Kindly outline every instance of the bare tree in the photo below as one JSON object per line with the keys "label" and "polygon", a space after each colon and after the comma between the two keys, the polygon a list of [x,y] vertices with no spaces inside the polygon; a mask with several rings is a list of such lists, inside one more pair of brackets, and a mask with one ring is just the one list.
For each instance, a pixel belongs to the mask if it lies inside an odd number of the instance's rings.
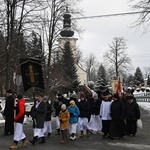
{"label": "bare tree", "polygon": [[128,70],[131,66],[131,60],[128,56],[126,52],[126,48],[127,50],[125,39],[121,37],[114,37],[112,42],[113,43],[109,44],[109,49],[106,53],[105,51],[104,58],[105,61],[106,59],[107,66],[111,66],[111,70],[113,69],[115,73],[115,75],[114,75],[116,78],[123,73],[123,72]]}
{"label": "bare tree", "polygon": [[144,67],[144,73],[145,71],[144,76],[146,79],[150,74],[150,67]]}
{"label": "bare tree", "polygon": [[76,54],[75,59],[76,64],[80,64],[83,60],[81,59],[83,59],[83,55],[81,50],[78,49]]}
{"label": "bare tree", "polygon": [[[12,82],[12,78],[14,70],[14,66],[16,66],[18,59],[18,54],[22,55],[22,50],[20,53],[20,42],[21,36],[26,37],[26,41],[28,39],[30,34],[33,30],[38,34],[39,34],[42,40],[44,46],[43,51],[47,52],[47,65],[44,69],[48,70],[45,75],[47,78],[51,78],[49,73],[51,72],[50,69],[51,64],[53,57],[54,52],[57,47],[56,43],[59,36],[59,33],[62,28],[62,18],[64,13],[66,9],[66,2],[65,0],[50,0],[52,1],[46,0],[2,0],[0,3],[0,29],[2,32],[6,40],[5,43],[5,52],[6,64],[4,69],[0,69],[5,71],[6,73],[6,88],[10,87],[9,83]],[[79,0],[70,0],[67,4],[71,8],[70,11],[71,13],[74,12],[74,14],[79,14],[79,11],[73,7]],[[45,84],[47,85],[47,89],[49,88],[49,84]],[[13,63],[9,60],[12,59]],[[75,28],[75,22],[73,27]],[[14,42],[16,43],[14,46]],[[50,83],[48,82],[46,81],[46,83]]]}
{"label": "bare tree", "polygon": [[22,34],[30,32],[29,31],[29,28],[33,27],[31,24],[35,23],[35,19],[39,18],[39,14],[37,13],[40,9],[44,9],[41,7],[43,6],[40,0],[2,0],[0,3],[0,28],[5,38],[5,58],[6,58],[4,71],[6,75],[5,76],[5,87],[8,88],[12,88],[12,81],[13,73],[15,70],[16,66],[18,62],[18,54],[22,54],[23,53],[22,50],[21,40],[24,35]]}
{"label": "bare tree", "polygon": [[135,23],[135,27],[141,27],[139,26],[148,27],[150,24],[150,1],[148,0],[130,0],[130,5],[132,9],[138,11],[142,13],[139,13],[139,17],[138,18],[134,23]]}
{"label": "bare tree", "polygon": [[88,81],[94,81],[95,83],[96,79],[97,69],[96,67],[99,65],[97,65],[98,61],[97,63],[96,58],[94,54],[90,54],[88,58],[87,58],[85,63],[86,67],[87,77]]}

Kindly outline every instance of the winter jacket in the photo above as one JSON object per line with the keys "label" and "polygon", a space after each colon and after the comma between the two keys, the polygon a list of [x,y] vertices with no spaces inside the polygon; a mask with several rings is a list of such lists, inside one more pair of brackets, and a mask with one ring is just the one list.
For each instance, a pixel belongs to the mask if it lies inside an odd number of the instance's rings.
{"label": "winter jacket", "polygon": [[78,109],[79,108],[80,113],[79,117],[84,118],[88,118],[89,117],[89,113],[90,109],[89,110],[89,105],[88,101],[84,100],[79,101],[77,104]]}
{"label": "winter jacket", "polygon": [[47,108],[46,112],[45,121],[50,121],[51,119],[51,115],[53,111],[52,108],[51,104],[50,104],[47,102],[46,101]]}
{"label": "winter jacket", "polygon": [[78,118],[80,113],[79,109],[75,104],[74,106],[70,106],[69,105],[68,110],[70,114],[70,115],[69,123],[73,124],[71,123],[77,123],[78,122]]}
{"label": "winter jacket", "polygon": [[46,103],[42,101],[40,101],[38,107],[36,108],[33,107],[33,111],[35,116],[34,117],[35,121],[36,119],[35,126],[37,128],[43,128],[44,126],[45,117],[47,108]]}
{"label": "winter jacket", "polygon": [[19,123],[23,123],[25,114],[25,100],[23,97],[21,100],[20,98],[17,102],[16,109],[16,115],[14,119],[15,121]]}
{"label": "winter jacket", "polygon": [[128,102],[126,105],[126,116],[125,114],[126,120],[130,120],[137,121],[135,120],[140,119],[140,112],[139,105],[136,103],[134,102],[130,104]]}
{"label": "winter jacket", "polygon": [[61,110],[59,113],[60,127],[60,129],[68,129],[69,127],[69,121],[70,115],[68,110],[67,109],[64,111]]}
{"label": "winter jacket", "polygon": [[64,104],[67,106],[68,106],[68,101],[63,97],[56,99],[53,105],[53,106],[55,110],[55,115],[58,116],[60,111],[61,111],[61,105]]}
{"label": "winter jacket", "polygon": [[92,115],[99,115],[101,102],[98,98],[95,102],[94,100],[95,99],[93,99],[90,104],[91,112]]}
{"label": "winter jacket", "polygon": [[112,118],[112,120],[124,120],[125,116],[125,106],[122,100],[118,99],[118,100],[113,101],[111,105],[111,114],[110,114]]}

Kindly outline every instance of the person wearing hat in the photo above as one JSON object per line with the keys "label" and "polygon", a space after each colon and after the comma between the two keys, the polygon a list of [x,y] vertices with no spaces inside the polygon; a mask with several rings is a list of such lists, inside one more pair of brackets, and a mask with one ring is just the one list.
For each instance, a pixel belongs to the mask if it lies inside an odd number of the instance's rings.
{"label": "person wearing hat", "polygon": [[133,96],[129,96],[125,98],[127,99],[126,109],[126,112],[125,117],[126,121],[127,135],[131,135],[135,136],[135,135],[137,131],[137,120],[140,119],[140,112],[139,105],[134,101],[134,97]]}
{"label": "person wearing hat", "polygon": [[112,139],[118,138],[116,139],[120,138],[119,139],[124,137],[126,134],[126,129],[124,120],[125,118],[125,106],[123,102],[120,98],[118,93],[115,93],[112,97],[113,101],[111,105],[111,109],[110,114],[112,118],[111,125],[110,123],[109,136]]}
{"label": "person wearing hat", "polygon": [[47,105],[47,109],[44,123],[44,133],[47,133],[48,132],[47,138],[48,137],[51,135],[52,131],[51,119],[51,115],[53,111],[52,108],[51,104],[49,102],[48,96],[44,96],[43,99],[43,100],[46,104]]}
{"label": "person wearing hat", "polygon": [[67,137],[67,133],[69,126],[69,120],[70,116],[69,112],[66,108],[66,106],[67,105],[63,104],[61,106],[61,111],[59,113],[60,129],[62,134],[62,140],[60,142],[61,144],[65,144],[63,143],[67,142],[68,138]]}
{"label": "person wearing hat", "polygon": [[100,108],[100,116],[102,120],[102,128],[103,136],[101,137],[105,138],[108,137],[109,130],[112,118],[111,118],[110,114],[110,110],[112,102],[112,100],[109,96],[109,93],[108,92],[104,92],[102,98],[103,96],[102,101]]}
{"label": "person wearing hat", "polygon": [[4,135],[9,135],[14,134],[14,102],[15,100],[12,94],[12,90],[7,90],[6,95],[6,99],[4,111],[3,116],[4,114],[5,120]]}
{"label": "person wearing hat", "polygon": [[22,147],[25,147],[28,141],[27,142],[26,135],[24,133],[23,128],[23,124],[25,113],[25,100],[21,94],[18,94],[17,97],[18,101],[17,99],[16,110],[16,116],[14,117],[15,125],[14,141],[10,147],[10,149],[17,149],[17,145],[20,140],[22,140]]}
{"label": "person wearing hat", "polygon": [[70,106],[68,108],[69,114],[70,112],[70,117],[69,121],[70,125],[69,128],[69,132],[71,136],[70,137],[71,140],[75,140],[76,138],[77,127],[78,119],[80,113],[79,109],[76,105],[74,100],[71,100],[70,102]]}

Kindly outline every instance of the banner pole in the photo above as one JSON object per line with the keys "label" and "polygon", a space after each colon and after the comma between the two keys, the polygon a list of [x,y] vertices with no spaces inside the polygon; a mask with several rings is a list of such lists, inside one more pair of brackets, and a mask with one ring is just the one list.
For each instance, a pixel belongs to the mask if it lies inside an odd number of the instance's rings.
{"label": "banner pole", "polygon": [[33,95],[34,105],[34,109],[36,105],[35,93],[35,90],[33,85]]}

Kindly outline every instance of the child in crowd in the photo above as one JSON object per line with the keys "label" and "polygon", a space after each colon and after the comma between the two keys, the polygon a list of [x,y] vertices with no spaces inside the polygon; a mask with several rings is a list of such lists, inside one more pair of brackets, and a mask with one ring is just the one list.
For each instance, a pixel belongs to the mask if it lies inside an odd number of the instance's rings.
{"label": "child in crowd", "polygon": [[77,106],[76,105],[74,100],[71,100],[70,103],[70,107],[69,105],[68,110],[70,114],[70,120],[69,118],[70,128],[69,129],[71,137],[70,135],[70,138],[71,140],[75,140],[76,138],[75,133],[76,135],[77,129],[77,125],[78,119],[80,112]]}
{"label": "child in crowd", "polygon": [[69,112],[66,108],[66,106],[67,105],[63,104],[62,103],[61,110],[59,113],[60,128],[62,135],[62,140],[60,142],[61,144],[65,144],[63,143],[67,142],[68,138],[67,140],[67,131],[69,127],[69,120],[70,116]]}

